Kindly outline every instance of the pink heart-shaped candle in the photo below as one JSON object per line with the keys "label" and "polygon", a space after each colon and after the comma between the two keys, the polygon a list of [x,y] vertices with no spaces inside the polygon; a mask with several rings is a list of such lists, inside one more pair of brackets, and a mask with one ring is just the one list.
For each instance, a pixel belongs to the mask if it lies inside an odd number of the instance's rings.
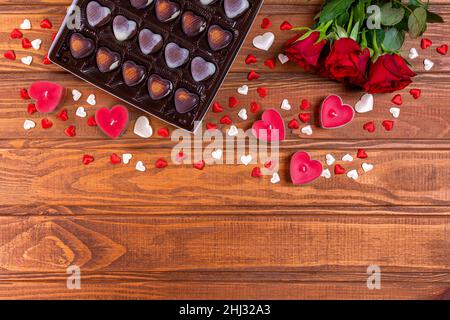
{"label": "pink heart-shaped candle", "polygon": [[323,166],[320,162],[316,160],[312,160],[307,152],[296,152],[293,156],[291,160],[290,171],[292,182],[297,185],[301,185],[306,184],[315,180],[320,177],[323,171]]}
{"label": "pink heart-shaped candle", "polygon": [[351,122],[354,118],[355,112],[352,106],[344,104],[342,100],[339,96],[335,95],[329,95],[323,102],[321,107],[320,118],[321,126],[325,129],[333,129],[342,127],[346,125]]}
{"label": "pink heart-shaped candle", "polygon": [[36,100],[36,107],[39,112],[46,113],[50,113],[56,109],[64,100],[66,93],[66,91],[64,87],[56,83],[42,81],[38,81],[31,85],[28,91],[30,97]]}
{"label": "pink heart-shaped candle", "polygon": [[129,120],[129,112],[124,106],[118,105],[110,109],[104,108],[99,109],[96,113],[95,118],[97,125],[101,128],[104,133],[113,139],[118,138],[125,130],[128,124]]}
{"label": "pink heart-shaped candle", "polygon": [[259,139],[265,141],[269,142],[276,141],[283,141],[285,138],[285,125],[283,120],[279,112],[273,109],[269,109],[264,112],[260,121],[256,121],[253,125],[252,130],[254,136]]}

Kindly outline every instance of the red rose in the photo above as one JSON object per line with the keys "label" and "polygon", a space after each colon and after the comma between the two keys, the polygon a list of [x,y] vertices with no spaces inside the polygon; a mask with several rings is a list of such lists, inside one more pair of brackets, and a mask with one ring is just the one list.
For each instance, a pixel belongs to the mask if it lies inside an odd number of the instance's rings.
{"label": "red rose", "polygon": [[379,57],[375,63],[371,64],[369,74],[369,78],[364,87],[367,92],[372,93],[389,93],[403,89],[412,83],[411,77],[417,76],[408,66],[403,58],[396,54],[386,54]]}
{"label": "red rose", "polygon": [[316,69],[321,53],[327,42],[325,39],[316,44],[320,36],[320,32],[313,32],[307,37],[305,39],[299,40],[303,35],[298,35],[286,43],[286,54],[290,60],[296,63],[301,67],[302,67],[306,70]]}
{"label": "red rose", "polygon": [[370,51],[366,47],[363,51],[357,42],[349,38],[341,38],[334,42],[324,65],[326,75],[335,80],[343,82],[347,80],[356,85],[363,85],[365,81],[365,76],[368,62],[370,59]]}

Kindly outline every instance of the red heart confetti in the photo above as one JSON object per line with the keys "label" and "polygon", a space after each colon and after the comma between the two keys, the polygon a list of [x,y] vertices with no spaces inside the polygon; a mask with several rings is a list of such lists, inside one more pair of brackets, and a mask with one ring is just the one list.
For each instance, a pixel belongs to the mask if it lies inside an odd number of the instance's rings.
{"label": "red heart confetti", "polygon": [[163,127],[165,128],[162,128],[157,131],[157,135],[161,137],[167,138],[170,135],[169,130],[167,127]]}
{"label": "red heart confetti", "polygon": [[259,87],[257,90],[257,92],[261,98],[265,98],[266,97],[268,93],[268,89],[264,87]]}
{"label": "red heart confetti", "polygon": [[62,109],[61,111],[56,117],[62,121],[66,121],[69,120],[69,116],[67,112],[67,109]]}
{"label": "red heart confetti", "polygon": [[391,131],[394,127],[394,121],[390,120],[386,120],[382,122],[382,124],[386,131]]}
{"label": "red heart confetti", "polygon": [[45,65],[49,65],[52,64],[52,63],[48,57],[48,54],[46,54],[43,59],[42,63]]}
{"label": "red heart confetti", "polygon": [[28,103],[27,111],[29,115],[32,115],[37,112],[37,108],[36,108],[35,104],[31,103],[29,105]]}
{"label": "red heart confetti", "polygon": [[258,167],[254,167],[256,168],[253,168],[251,175],[254,178],[260,178],[262,177],[262,173],[260,168]]}
{"label": "red heart confetti", "polygon": [[261,110],[261,106],[257,103],[255,102],[251,102],[250,107],[251,114],[252,113],[257,113]]}
{"label": "red heart confetti", "polygon": [[371,133],[375,132],[375,123],[373,122],[369,122],[365,124],[364,123],[363,129]]}
{"label": "red heart confetti", "polygon": [[293,26],[288,21],[284,21],[280,26],[280,30],[284,31],[291,30],[292,30]]}
{"label": "red heart confetti", "polygon": [[396,94],[398,95],[394,96],[392,100],[391,99],[392,103],[393,103],[400,106],[401,105],[403,104],[403,100],[401,95],[400,94]]}
{"label": "red heart confetti", "polygon": [[307,123],[309,122],[311,118],[311,114],[309,113],[301,113],[299,114],[299,118],[303,123]]}
{"label": "red heart confetti", "polygon": [[16,58],[15,52],[12,50],[10,50],[6,52],[5,51],[4,56],[6,59],[14,61]]}
{"label": "red heart confetti", "polygon": [[222,117],[220,121],[221,124],[227,125],[231,125],[232,123],[232,122],[231,118],[227,115],[226,115]]}
{"label": "red heart confetti", "polygon": [[40,27],[44,29],[51,29],[52,27],[52,23],[47,19],[45,19],[40,22]]}
{"label": "red heart confetti", "polygon": [[155,167],[158,169],[162,169],[167,167],[168,166],[168,162],[166,160],[162,159],[158,159],[155,164]]}
{"label": "red heart confetti", "polygon": [[238,106],[240,102],[236,97],[230,97],[229,100],[229,106],[230,108],[234,108]]}
{"label": "red heart confetti", "polygon": [[16,28],[14,29],[13,29],[10,35],[10,38],[13,39],[19,39],[23,37],[23,35],[21,31]]}
{"label": "red heart confetti", "polygon": [[336,175],[340,175],[345,174],[346,170],[340,165],[338,164],[337,165],[336,164],[334,168],[334,172]]}
{"label": "red heart confetti", "polygon": [[212,131],[218,129],[218,125],[211,123],[207,123],[206,126],[207,130]]}
{"label": "red heart confetti", "polygon": [[253,55],[251,54],[247,56],[245,60],[245,63],[248,65],[252,64],[257,63],[257,58]]}
{"label": "red heart confetti", "polygon": [[97,125],[95,118],[95,116],[90,116],[87,121],[87,125],[90,127],[96,127]]}
{"label": "red heart confetti", "polygon": [[276,58],[270,58],[272,59],[268,59],[264,62],[265,66],[266,66],[271,69],[275,69],[276,65]]}
{"label": "red heart confetti", "polygon": [[29,100],[30,98],[30,97],[28,93],[27,89],[23,88],[21,89],[20,90],[20,95],[23,100]]}
{"label": "red heart confetti", "polygon": [[433,45],[432,41],[426,38],[423,38],[421,41],[421,47],[422,49],[426,49]]}
{"label": "red heart confetti", "polygon": [[122,161],[122,160],[117,154],[113,153],[112,155],[111,153],[110,160],[111,164],[116,165],[121,163]]}
{"label": "red heart confetti", "polygon": [[53,125],[52,121],[48,120],[50,119],[45,118],[41,120],[41,124],[43,129],[50,129]]}
{"label": "red heart confetti", "polygon": [[300,105],[301,110],[307,110],[311,108],[311,104],[310,103],[307,99],[303,99],[301,103],[301,107]]}
{"label": "red heart confetti", "polygon": [[292,119],[288,124],[288,127],[291,129],[298,129],[300,128],[300,124],[299,123],[296,119]]}
{"label": "red heart confetti", "polygon": [[444,55],[446,55],[448,53],[448,49],[449,49],[448,45],[444,44],[446,45],[443,45],[439,46],[436,50],[439,54]]}
{"label": "red heart confetti", "polygon": [[368,156],[365,150],[363,149],[358,149],[357,156],[357,158],[362,159],[367,159],[368,157]]}
{"label": "red heart confetti", "polygon": [[64,130],[64,133],[69,137],[75,137],[76,135],[76,127],[72,125],[73,126],[70,126]]}
{"label": "red heart confetti", "polygon": [[204,169],[206,164],[204,160],[201,161],[196,163],[195,163],[193,167],[198,170],[202,170]]}
{"label": "red heart confetti", "polygon": [[181,151],[177,154],[176,161],[179,163],[183,163],[185,159],[186,160],[187,159],[187,155],[182,151]]}
{"label": "red heart confetti", "polygon": [[261,27],[263,29],[267,29],[271,27],[272,25],[272,21],[271,23],[270,19],[266,18],[264,18],[262,22]]}
{"label": "red heart confetti", "polygon": [[88,165],[94,162],[94,160],[95,160],[93,156],[88,154],[85,154],[82,159],[82,163],[85,165]]}
{"label": "red heart confetti", "polygon": [[416,98],[416,100],[420,98],[421,94],[421,90],[419,89],[412,89],[411,88],[410,93],[415,100]]}
{"label": "red heart confetti", "polygon": [[31,41],[29,39],[25,38],[23,38],[22,41],[22,45],[23,49],[28,49],[32,47]]}
{"label": "red heart confetti", "polygon": [[264,165],[265,168],[267,169],[271,169],[273,165],[273,161],[272,160],[268,160]]}
{"label": "red heart confetti", "polygon": [[224,109],[220,103],[216,102],[214,103],[212,108],[214,113],[219,113],[223,112]]}
{"label": "red heart confetti", "polygon": [[258,80],[260,77],[260,75],[254,71],[250,71],[247,78],[249,81]]}

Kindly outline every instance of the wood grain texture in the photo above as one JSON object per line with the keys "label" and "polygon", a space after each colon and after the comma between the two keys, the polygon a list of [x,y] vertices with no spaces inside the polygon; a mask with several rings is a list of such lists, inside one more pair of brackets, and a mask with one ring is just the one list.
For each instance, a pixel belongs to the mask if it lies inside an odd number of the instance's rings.
{"label": "wood grain texture", "polygon": [[[79,104],[68,98],[65,104],[71,119],[64,124],[49,114],[55,126],[49,130],[36,129],[26,132],[21,128],[25,117],[39,122],[43,115],[27,116],[26,101],[19,100],[19,89],[30,85],[33,81],[46,79],[60,82],[69,89],[78,88],[85,96],[95,92],[99,106],[111,106],[118,101],[53,66],[42,66],[41,61],[70,0],[0,0],[0,52],[14,48],[19,57],[30,54],[36,59],[31,67],[0,58],[0,230],[0,299],[374,299],[450,299],[450,161],[449,56],[439,56],[433,49],[419,52],[422,57],[412,63],[418,74],[414,86],[423,90],[423,97],[415,102],[405,89],[401,117],[390,134],[381,129],[381,121],[392,118],[388,112],[392,95],[376,95],[376,108],[372,113],[358,116],[354,123],[344,129],[329,131],[317,128],[317,109],[322,99],[330,92],[342,95],[345,101],[354,104],[362,93],[329,81],[306,74],[290,63],[272,71],[263,66],[264,59],[275,56],[293,33],[278,31],[278,25],[286,19],[297,25],[309,24],[322,3],[318,0],[267,0],[243,48],[217,98],[223,105],[245,81],[249,68],[243,62],[246,55],[254,52],[250,39],[263,32],[258,26],[265,16],[272,20],[277,41],[269,53],[258,53],[259,63],[251,68],[262,73],[261,81],[250,83],[250,96],[240,98],[242,107],[249,107],[250,102],[257,101],[265,108],[278,108],[283,98],[288,98],[294,107],[292,112],[282,112],[286,121],[298,116],[300,100],[307,98],[313,103],[314,134],[311,138],[292,131],[281,147],[280,170],[282,184],[272,186],[268,177],[258,180],[249,176],[254,165],[212,165],[199,172],[188,165],[178,167],[172,164],[164,170],[153,169],[157,158],[169,159],[174,142],[157,137],[147,140],[135,138],[130,128],[117,142],[106,139],[97,128],[88,127],[85,119],[76,118],[74,114]],[[344,167],[358,170],[362,176],[357,182],[341,176],[300,187],[289,184],[288,161],[295,151],[306,150],[323,162],[327,152],[339,158],[362,147],[368,151],[374,171],[362,175],[360,159]],[[9,32],[25,19],[30,18],[35,27],[25,36],[45,40],[40,51],[24,51],[18,41],[9,40]],[[238,120],[237,111],[226,108],[223,114],[209,113],[205,122],[216,122],[227,113],[240,128],[248,129],[259,115],[250,115],[248,121]],[[366,269],[370,264],[382,267],[382,290],[368,290]],[[66,268],[75,263],[82,269],[82,290],[68,290]],[[446,25],[432,25],[426,35],[437,45],[450,42]],[[134,160],[130,166],[109,164],[108,157],[112,153],[133,152]],[[432,1],[432,9],[450,20],[450,2],[446,0]],[[427,56],[437,64],[431,72],[423,72],[421,62]],[[77,137],[69,139],[63,135],[64,128],[72,124],[77,126]],[[373,134],[363,132],[362,124],[375,120],[378,130]],[[268,86],[270,94],[266,99],[259,99],[254,90],[260,86]],[[55,26],[52,31],[37,28],[43,18],[50,18]],[[82,166],[81,157],[86,153],[94,154],[96,161],[89,166]],[[135,160],[143,160],[149,170],[139,174],[134,168]],[[419,40],[408,40],[404,48],[419,47]],[[155,119],[150,119],[155,130],[167,125]],[[132,120],[143,114],[132,110]],[[97,108],[86,106],[89,115]]]}

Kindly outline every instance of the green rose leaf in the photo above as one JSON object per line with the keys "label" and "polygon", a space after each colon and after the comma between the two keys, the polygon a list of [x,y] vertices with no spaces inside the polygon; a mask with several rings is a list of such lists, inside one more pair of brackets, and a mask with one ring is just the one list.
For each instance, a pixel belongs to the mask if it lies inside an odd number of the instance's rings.
{"label": "green rose leaf", "polygon": [[392,6],[392,2],[387,2],[381,9],[381,21],[382,25],[387,26],[393,26],[401,22],[405,14],[405,12],[404,8],[400,7],[401,8],[393,8]]}
{"label": "green rose leaf", "polygon": [[404,42],[404,32],[400,31],[395,28],[389,28],[385,33],[384,39],[382,45],[385,50],[390,52],[394,51],[398,51],[402,46]]}
{"label": "green rose leaf", "polygon": [[334,20],[340,16],[346,13],[348,14],[348,10],[355,1],[356,0],[331,0],[325,4],[320,15],[320,23],[325,23],[331,20]]}
{"label": "green rose leaf", "polygon": [[414,10],[409,17],[408,24],[409,31],[410,35],[412,38],[416,38],[420,36],[426,30],[427,12],[424,8],[420,7]]}

